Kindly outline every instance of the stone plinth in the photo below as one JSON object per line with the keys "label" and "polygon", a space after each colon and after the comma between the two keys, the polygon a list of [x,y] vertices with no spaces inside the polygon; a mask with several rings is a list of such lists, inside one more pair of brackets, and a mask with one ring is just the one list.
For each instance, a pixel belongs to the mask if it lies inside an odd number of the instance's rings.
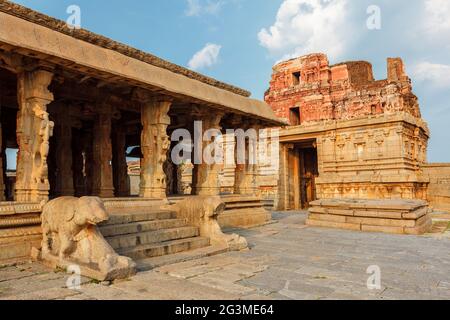
{"label": "stone plinth", "polygon": [[225,211],[219,215],[218,220],[222,228],[249,228],[264,225],[270,222],[272,219],[271,213],[265,209],[264,204],[259,196],[226,195],[220,196],[226,205]]}
{"label": "stone plinth", "polygon": [[40,217],[41,207],[39,203],[2,202],[0,202],[0,266],[6,265],[23,261],[28,260],[32,247],[39,248],[42,240],[41,221]]}
{"label": "stone plinth", "polygon": [[370,200],[333,199],[329,200],[319,200],[310,203],[309,215],[306,223],[310,226],[315,226],[344,229],[369,232],[379,232],[401,234],[423,234],[429,231],[432,225],[431,212],[426,202],[418,200]]}

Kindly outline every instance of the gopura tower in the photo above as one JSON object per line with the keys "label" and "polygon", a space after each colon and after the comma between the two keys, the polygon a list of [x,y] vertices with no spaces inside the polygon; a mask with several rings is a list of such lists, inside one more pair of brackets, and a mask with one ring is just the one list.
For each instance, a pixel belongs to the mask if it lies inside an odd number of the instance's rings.
{"label": "gopura tower", "polygon": [[283,209],[295,209],[307,207],[308,203],[316,199],[346,198],[361,199],[426,199],[428,179],[424,177],[421,166],[425,164],[429,134],[427,124],[422,120],[417,98],[412,91],[411,81],[400,58],[389,58],[387,62],[387,79],[375,81],[370,62],[354,61],[330,65],[326,54],[311,54],[274,65],[270,87],[265,96],[265,100],[279,117],[287,120],[291,125],[281,132],[281,164],[278,188],[278,208]]}

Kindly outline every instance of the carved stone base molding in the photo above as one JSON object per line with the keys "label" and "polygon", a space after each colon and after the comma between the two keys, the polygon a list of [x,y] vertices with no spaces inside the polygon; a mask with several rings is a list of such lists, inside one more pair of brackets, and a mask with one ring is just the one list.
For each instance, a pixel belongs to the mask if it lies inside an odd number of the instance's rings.
{"label": "carved stone base molding", "polygon": [[428,204],[424,201],[418,200],[373,200],[332,199],[328,200],[319,200],[310,203],[309,215],[306,224],[312,226],[345,229],[368,232],[379,232],[401,234],[422,234],[430,231],[432,225],[431,214],[432,210],[428,208]]}
{"label": "carved stone base molding", "polygon": [[126,278],[136,273],[136,265],[130,258],[119,256],[104,238],[98,229],[97,224],[108,220],[108,215],[102,202],[99,198],[93,197],[76,198],[72,197],[63,197],[52,201],[44,206],[42,216],[42,226],[43,238],[41,251],[34,250],[34,258],[53,268],[70,269],[79,268],[81,275],[101,281],[108,281]]}
{"label": "carved stone base molding", "polygon": [[8,265],[23,261],[29,261],[30,257],[30,252],[33,247],[39,247],[42,240],[42,232],[39,224],[36,226],[27,225],[22,227],[16,224],[15,220],[13,226],[8,226],[6,229],[4,226],[0,228],[0,266]]}

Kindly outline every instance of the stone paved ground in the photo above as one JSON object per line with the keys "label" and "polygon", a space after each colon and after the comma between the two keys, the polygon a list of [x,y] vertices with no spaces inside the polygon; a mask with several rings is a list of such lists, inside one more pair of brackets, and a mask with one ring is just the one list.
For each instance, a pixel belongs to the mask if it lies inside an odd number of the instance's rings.
{"label": "stone paved ground", "polygon": [[[279,222],[251,230],[240,231],[249,241],[252,250],[244,252],[234,252],[159,268],[152,271],[140,273],[131,279],[109,285],[96,283],[84,278],[80,290],[65,289],[67,275],[63,273],[54,273],[37,264],[32,264],[0,269],[0,299],[212,299],[442,299],[450,299],[450,240],[447,235],[424,237],[361,233],[348,231],[305,227],[305,214],[274,213],[274,219]],[[367,290],[367,268],[373,265],[380,266],[382,290]]]}

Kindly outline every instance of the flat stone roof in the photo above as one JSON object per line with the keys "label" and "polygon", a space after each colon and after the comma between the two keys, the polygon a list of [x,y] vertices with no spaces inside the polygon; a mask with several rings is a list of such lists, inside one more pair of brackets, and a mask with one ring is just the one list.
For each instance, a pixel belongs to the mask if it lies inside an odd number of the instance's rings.
{"label": "flat stone roof", "polygon": [[0,0],[0,11],[29,21],[51,29],[68,35],[77,39],[85,41],[98,46],[119,52],[130,57],[147,63],[185,76],[205,83],[246,97],[250,97],[250,92],[232,85],[225,83],[162,59],[149,53],[139,50],[106,37],[84,29],[71,29],[67,27],[67,23],[17,4],[4,0]]}

